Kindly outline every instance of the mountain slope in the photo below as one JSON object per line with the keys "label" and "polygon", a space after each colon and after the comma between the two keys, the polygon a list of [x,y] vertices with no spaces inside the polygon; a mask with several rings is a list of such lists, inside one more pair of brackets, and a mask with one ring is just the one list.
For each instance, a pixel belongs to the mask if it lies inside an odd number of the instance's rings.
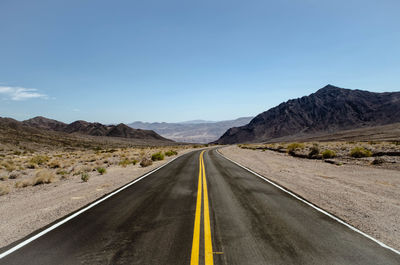
{"label": "mountain slope", "polygon": [[220,144],[228,144],[248,142],[259,142],[286,136],[314,134],[315,133],[332,133],[337,131],[382,125],[400,122],[400,92],[384,93],[375,93],[366,91],[345,89],[328,85],[312,94],[301,98],[290,100],[256,116],[250,123],[244,126],[231,128],[216,142]]}
{"label": "mountain slope", "polygon": [[[45,127],[43,124],[33,127],[24,122],[19,121],[9,118],[4,118],[0,117],[0,149],[7,150],[21,150],[30,151],[37,150],[59,150],[59,148],[66,150],[97,149],[98,148],[122,148],[140,146],[157,146],[170,145],[172,140],[167,140],[153,132],[148,132],[141,130],[134,130],[124,125],[129,129],[124,131],[124,126],[113,126],[114,130],[110,130],[107,136],[93,136],[88,134],[76,133],[68,133],[49,129],[37,128],[38,127]],[[132,131],[139,134],[133,135],[131,133]]]}
{"label": "mountain slope", "polygon": [[156,123],[134,122],[127,125],[131,127],[141,129],[152,130],[166,138],[181,142],[204,143],[212,142],[216,140],[228,129],[232,127],[246,125],[253,117],[243,117],[235,120],[231,120],[215,122],[200,121],[198,120],[188,122],[176,123]]}
{"label": "mountain slope", "polygon": [[161,136],[155,132],[151,130],[134,129],[122,123],[115,126],[109,126],[110,128],[106,136],[119,137],[129,138],[140,139],[151,139],[167,141],[172,141]]}
{"label": "mountain slope", "polygon": [[20,122],[9,118],[1,118],[1,125],[5,128],[9,127],[18,130],[22,130],[40,134],[44,132],[58,132],[70,134],[76,134],[92,136],[115,137],[142,140],[152,140],[170,142],[172,141],[165,138],[150,130],[134,129],[124,124],[112,125],[105,125],[96,122],[92,123],[81,120],[76,121],[70,124],[65,123],[39,116],[34,118]]}
{"label": "mountain slope", "polygon": [[60,122],[56,120],[50,119],[40,116],[33,118],[22,122],[24,125],[40,129],[58,131],[63,131],[67,126],[67,124]]}

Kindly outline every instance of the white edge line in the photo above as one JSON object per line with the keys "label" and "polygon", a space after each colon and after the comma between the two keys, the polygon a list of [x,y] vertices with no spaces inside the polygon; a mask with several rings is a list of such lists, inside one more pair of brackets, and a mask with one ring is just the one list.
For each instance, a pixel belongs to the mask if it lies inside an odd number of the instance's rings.
{"label": "white edge line", "polygon": [[292,192],[281,186],[277,184],[265,177],[240,164],[234,161],[220,153],[218,149],[216,150],[219,155],[235,164],[244,169],[274,186],[304,203],[318,211],[328,216],[338,222],[344,225],[354,231],[373,241],[383,247],[390,250],[399,255],[400,255],[400,251],[397,250],[389,246],[369,235],[365,233],[351,225],[340,219],[326,211],[307,201],[298,196]]}
{"label": "white edge line", "polygon": [[100,199],[91,204],[66,218],[35,235],[27,239],[6,251],[0,254],[0,259],[1,259],[23,247],[33,241],[44,235],[65,223],[95,206],[99,204],[107,199],[120,192],[139,181],[152,174],[169,164],[178,158],[189,153],[185,153],[175,158],[153,170],[125,185],[115,191]]}

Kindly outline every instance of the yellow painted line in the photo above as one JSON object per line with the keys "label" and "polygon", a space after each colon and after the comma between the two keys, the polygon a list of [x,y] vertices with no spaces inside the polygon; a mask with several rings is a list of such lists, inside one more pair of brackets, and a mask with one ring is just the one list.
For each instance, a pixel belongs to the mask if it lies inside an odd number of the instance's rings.
{"label": "yellow painted line", "polygon": [[200,234],[200,230],[201,214],[202,192],[202,166],[201,166],[203,151],[200,155],[199,160],[199,167],[198,188],[197,195],[196,210],[195,217],[194,230],[192,246],[191,261],[190,265],[198,265],[199,263],[199,256]]}
{"label": "yellow painted line", "polygon": [[211,234],[210,221],[209,208],[208,193],[207,186],[206,177],[203,158],[203,152],[201,155],[201,161],[203,176],[203,181],[204,203],[204,226],[205,248],[205,265],[213,265],[213,256],[212,245]]}

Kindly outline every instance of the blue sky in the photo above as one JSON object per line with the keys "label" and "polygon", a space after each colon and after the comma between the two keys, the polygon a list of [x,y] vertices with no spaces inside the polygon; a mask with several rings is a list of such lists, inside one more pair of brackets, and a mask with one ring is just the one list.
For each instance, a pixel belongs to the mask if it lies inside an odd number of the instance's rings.
{"label": "blue sky", "polygon": [[81,119],[106,123],[141,121],[163,121],[172,122],[196,119],[219,120],[255,115],[289,99],[309,94],[329,83],[343,87],[378,91],[399,91],[400,71],[400,0],[335,0],[225,1],[212,0],[192,1],[184,0],[109,1],[95,0],[37,1],[1,0],[0,5],[0,116],[12,117],[20,120],[40,115],[68,122]]}

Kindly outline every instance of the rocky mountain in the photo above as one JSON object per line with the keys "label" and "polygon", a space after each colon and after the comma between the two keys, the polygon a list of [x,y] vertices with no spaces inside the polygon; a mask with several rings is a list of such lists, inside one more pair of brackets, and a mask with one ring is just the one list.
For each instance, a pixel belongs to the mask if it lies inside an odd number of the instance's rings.
{"label": "rocky mountain", "polygon": [[63,131],[67,126],[68,125],[64,123],[56,120],[50,119],[40,116],[34,118],[23,121],[23,123],[24,125],[40,129],[50,130],[59,131]]}
{"label": "rocky mountain", "polygon": [[54,120],[39,116],[22,122],[14,121],[27,128],[34,128],[42,130],[62,132],[70,134],[74,133],[78,134],[94,136],[119,137],[123,138],[136,139],[151,140],[172,141],[159,135],[153,131],[149,130],[134,129],[124,124],[112,125],[104,125],[100,123],[95,122],[93,123],[80,120],[67,124]]}
{"label": "rocky mountain", "polygon": [[337,87],[331,85],[327,85],[313,94],[296,99],[290,100],[256,116],[249,124],[243,126],[231,128],[224,133],[220,139],[216,142],[220,144],[229,144],[251,142],[261,142],[270,140],[276,138],[288,136],[299,136],[310,135],[318,133],[334,133],[339,131],[366,127],[370,127],[400,122],[400,92],[375,93],[367,91],[346,89]]}
{"label": "rocky mountain", "polygon": [[208,143],[216,140],[228,129],[232,127],[241,126],[247,124],[253,117],[243,117],[235,120],[231,120],[215,122],[209,121],[196,120],[192,121],[177,123],[156,123],[134,122],[127,125],[131,127],[140,129],[153,130],[157,133],[169,139],[180,142],[201,143]]}
{"label": "rocky mountain", "polygon": [[141,139],[154,139],[159,140],[170,141],[172,141],[161,136],[152,130],[150,130],[134,129],[122,123],[115,126],[111,126],[111,128],[108,133],[107,136],[118,137],[130,138]]}
{"label": "rocky mountain", "polygon": [[[153,132],[149,132],[141,130],[133,130],[137,135],[131,135],[132,129],[121,125],[112,127],[107,136],[93,136],[88,134],[76,133],[70,133],[44,128],[44,125],[35,123],[37,127],[30,126],[26,123],[9,118],[4,118],[0,117],[0,150],[24,150],[27,152],[41,150],[45,151],[52,150],[64,150],[69,151],[73,150],[92,149],[100,148],[105,149],[122,148],[142,146],[158,146],[171,145],[171,140],[167,140],[158,135]],[[108,137],[116,135],[118,137]],[[180,143],[173,143],[174,145]]]}

